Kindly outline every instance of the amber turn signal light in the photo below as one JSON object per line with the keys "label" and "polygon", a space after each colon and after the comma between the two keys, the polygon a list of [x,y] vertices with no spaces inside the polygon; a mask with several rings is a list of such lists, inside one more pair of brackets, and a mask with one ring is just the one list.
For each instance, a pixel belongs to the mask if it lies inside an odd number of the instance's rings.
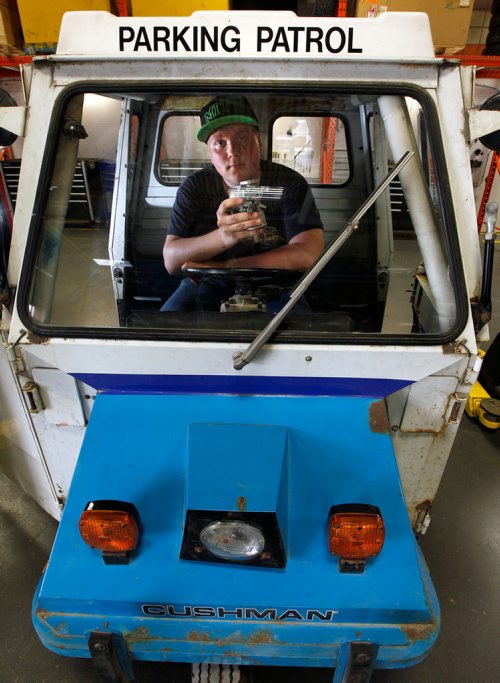
{"label": "amber turn signal light", "polygon": [[88,503],[79,520],[79,528],[82,538],[91,548],[95,548],[105,553],[115,553],[119,554],[128,553],[136,549],[139,541],[139,518],[136,510],[133,505],[119,501],[96,501]]}
{"label": "amber turn signal light", "polygon": [[330,553],[347,560],[363,560],[378,555],[384,543],[385,535],[385,529],[382,517],[377,507],[365,504],[346,504],[334,506],[330,509],[328,524],[328,540]]}

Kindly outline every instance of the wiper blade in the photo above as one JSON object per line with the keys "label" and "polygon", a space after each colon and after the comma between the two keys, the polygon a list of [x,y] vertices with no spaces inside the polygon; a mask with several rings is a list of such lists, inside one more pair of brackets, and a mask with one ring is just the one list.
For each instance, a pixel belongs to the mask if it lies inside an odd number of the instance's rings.
{"label": "wiper blade", "polygon": [[393,169],[363,203],[355,213],[339,236],[305,273],[291,291],[287,302],[283,307],[269,323],[250,344],[244,352],[238,352],[233,355],[233,366],[235,370],[240,370],[250,363],[262,347],[274,333],[293,307],[328,263],[334,255],[358,227],[360,220],[400,171],[413,156],[415,152],[407,151],[401,158]]}

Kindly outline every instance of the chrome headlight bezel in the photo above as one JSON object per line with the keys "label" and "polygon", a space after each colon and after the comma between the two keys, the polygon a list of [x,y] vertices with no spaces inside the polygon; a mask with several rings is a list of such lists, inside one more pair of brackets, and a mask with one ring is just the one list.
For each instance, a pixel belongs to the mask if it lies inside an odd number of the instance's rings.
{"label": "chrome headlight bezel", "polygon": [[[286,556],[276,514],[272,512],[251,512],[192,510],[187,510],[182,544],[180,554],[180,559],[237,565],[255,566],[277,568],[284,568],[286,564]],[[264,543],[261,551],[245,559],[221,557],[210,550],[201,540],[201,535],[204,529],[218,522],[240,522],[253,528],[262,535]]]}
{"label": "chrome headlight bezel", "polygon": [[200,533],[200,540],[207,550],[218,557],[229,561],[238,560],[252,560],[263,552],[265,544],[265,539],[261,530],[254,525],[238,520],[218,520],[208,524]]}

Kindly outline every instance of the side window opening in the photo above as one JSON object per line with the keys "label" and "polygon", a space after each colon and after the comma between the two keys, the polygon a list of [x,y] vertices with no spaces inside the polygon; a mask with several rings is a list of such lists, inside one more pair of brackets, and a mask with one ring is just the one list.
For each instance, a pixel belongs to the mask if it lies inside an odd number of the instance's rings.
{"label": "side window opening", "polygon": [[210,164],[210,160],[207,151],[206,145],[196,140],[196,132],[199,126],[199,116],[195,110],[183,112],[174,111],[168,113],[162,118],[161,135],[159,142],[157,173],[160,182],[164,184],[177,187],[189,174]]}
{"label": "side window opening", "polygon": [[[236,308],[236,314],[218,310],[164,314],[159,309],[177,289],[183,276],[168,274],[163,263],[162,249],[179,186],[188,176],[211,166],[208,146],[196,139],[201,108],[214,94],[145,93],[130,91],[70,96],[60,121],[52,174],[39,223],[32,228],[38,246],[27,295],[27,318],[36,329],[73,335],[109,331],[127,336],[155,332],[182,339],[251,337],[273,314],[265,308],[250,311]],[[326,246],[336,239],[354,213],[397,160],[391,129],[384,120],[381,107],[396,102],[416,150],[428,218],[441,253],[440,273],[448,273],[447,243],[442,208],[443,187],[439,184],[434,149],[423,105],[416,97],[341,93],[316,95],[305,91],[303,95],[252,93],[247,96],[258,118],[263,161],[298,172],[308,184],[323,226]],[[429,255],[422,251],[411,183],[397,180],[362,220],[357,231],[332,260],[307,293],[308,314],[291,316],[277,337],[284,341],[323,341],[331,335],[366,335],[372,340],[385,335],[416,338],[423,334],[442,335],[456,323],[454,301],[436,301],[438,290],[428,277]],[[71,183],[67,183],[68,171],[71,178],[83,175],[83,205],[73,205]],[[269,199],[263,199],[264,211],[269,211]]]}
{"label": "side window opening", "polygon": [[294,116],[280,116],[274,121],[272,131],[272,160],[294,169],[301,173],[311,184],[342,185],[348,182],[350,175],[349,153],[347,143],[346,131],[343,120],[338,116],[322,116],[296,115]]}
{"label": "side window opening", "polygon": [[[60,125],[61,131],[48,194],[43,211],[42,232],[30,299],[30,311],[33,319],[42,324],[78,326],[83,319],[96,326],[117,325],[115,301],[109,275],[108,247],[119,127],[120,123],[120,102],[113,98],[88,93],[73,98],[66,108]],[[91,301],[98,292],[102,302],[97,308]],[[79,296],[83,284],[85,296]]]}

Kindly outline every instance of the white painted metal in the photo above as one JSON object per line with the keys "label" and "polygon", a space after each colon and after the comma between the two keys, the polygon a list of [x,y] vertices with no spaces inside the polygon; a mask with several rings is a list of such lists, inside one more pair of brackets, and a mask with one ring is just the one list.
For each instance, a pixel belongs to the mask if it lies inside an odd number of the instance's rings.
{"label": "white painted metal", "polygon": [[43,412],[45,419],[49,424],[82,427],[86,425],[86,421],[81,398],[76,381],[69,375],[55,368],[43,368],[35,367],[32,371],[32,377],[39,388],[44,406]]}
{"label": "white painted metal", "polygon": [[109,247],[109,252],[112,282],[116,300],[123,299],[123,278],[115,276],[115,269],[122,270],[125,266],[125,245],[124,241],[126,217],[122,211],[126,204],[126,193],[128,173],[127,168],[127,157],[130,121],[130,116],[126,114],[130,104],[128,100],[124,100],[121,111],[121,121],[119,133],[116,166],[115,190],[113,194],[110,222]]}
{"label": "white painted metal", "polygon": [[410,386],[408,394],[406,408],[399,427],[402,432],[420,432],[439,433],[445,426],[446,412],[450,396],[456,392],[458,381],[456,377],[441,377],[433,376],[424,378]]}
{"label": "white painted metal", "polygon": [[[462,102],[462,87],[459,69],[444,69],[440,76],[439,86],[436,92],[441,131],[449,172],[448,176],[458,230],[460,250],[469,299],[480,294],[481,270],[480,253],[478,246],[476,209],[472,187],[469,146],[464,132],[466,128],[465,112]],[[475,354],[475,333],[469,325],[464,334],[469,349]]]}
{"label": "white painted metal", "polygon": [[454,294],[449,277],[447,265],[440,242],[422,166],[418,156],[418,150],[404,99],[393,96],[383,96],[379,98],[378,103],[385,126],[388,140],[394,159],[399,159],[406,151],[414,151],[414,156],[399,175],[423,259],[433,301],[438,316],[442,331],[448,330],[456,315]]}
{"label": "white painted metal", "polygon": [[16,106],[12,107],[0,107],[0,127],[4,128],[13,133],[20,136],[24,135],[26,115],[26,107],[22,106]]}
{"label": "white painted metal", "polygon": [[[19,369],[15,361],[9,362],[6,344],[0,344],[0,466],[3,472],[19,483],[23,489],[33,497],[41,507],[54,517],[59,518],[60,514],[56,488],[52,479],[32,418],[29,413],[21,391]],[[72,459],[73,468],[76,460]]]}
{"label": "white painted metal", "polygon": [[[35,197],[34,189],[41,174],[41,168],[45,153],[45,144],[56,92],[51,84],[52,76],[51,70],[41,68],[33,71],[30,86],[32,102],[36,102],[36,111],[27,119],[23,152],[23,156],[31,161],[23,167],[19,178],[18,195],[24,199],[17,203],[14,221],[15,227],[9,256],[8,271],[8,277],[10,284],[18,282],[25,250],[27,235],[32,216]],[[42,64],[47,60],[41,59]]]}
{"label": "white painted metal", "polygon": [[[396,455],[405,499],[411,523],[417,529],[432,506],[463,414],[464,402],[458,401],[458,412],[453,420],[450,420],[450,410],[445,410],[441,427],[430,409],[433,402],[441,400],[440,415],[446,398],[453,408],[456,402],[455,395],[466,396],[477,378],[478,368],[473,357],[464,357],[440,372],[389,396],[386,401]],[[418,397],[422,409],[418,412],[409,398],[410,391]],[[412,417],[412,425],[406,418],[407,409]],[[439,396],[439,392],[444,389],[444,393]],[[447,393],[453,389],[452,395]],[[400,428],[403,424],[406,430]]]}
{"label": "white painted metal", "polygon": [[498,130],[500,127],[500,111],[490,111],[486,110],[470,109],[467,113],[469,134],[468,135],[468,142],[471,143],[478,138]]}
{"label": "white painted metal", "polygon": [[[66,372],[76,374],[139,374],[157,376],[167,375],[182,376],[187,374],[197,376],[242,376],[242,372],[233,369],[232,353],[245,350],[246,344],[172,342],[132,340],[59,339],[54,337],[49,344],[28,344],[27,348],[32,356]],[[343,345],[336,347],[333,355],[330,345],[286,345],[268,344],[243,371],[247,376],[289,377],[378,378],[416,381],[453,364],[462,352],[429,346],[378,346]]]}

